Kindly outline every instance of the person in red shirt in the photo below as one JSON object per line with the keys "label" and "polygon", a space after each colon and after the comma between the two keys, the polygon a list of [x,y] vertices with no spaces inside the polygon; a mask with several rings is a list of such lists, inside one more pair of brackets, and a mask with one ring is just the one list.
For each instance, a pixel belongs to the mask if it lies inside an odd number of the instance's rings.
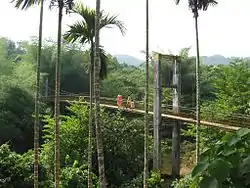
{"label": "person in red shirt", "polygon": [[123,99],[122,95],[118,95],[116,99],[118,107],[118,108],[122,108],[123,103]]}

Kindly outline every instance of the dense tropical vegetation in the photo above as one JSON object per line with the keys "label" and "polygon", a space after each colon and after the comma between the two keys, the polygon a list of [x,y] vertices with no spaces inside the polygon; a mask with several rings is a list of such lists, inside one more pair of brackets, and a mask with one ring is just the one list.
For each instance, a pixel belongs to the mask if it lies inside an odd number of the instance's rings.
{"label": "dense tropical vegetation", "polygon": [[[0,60],[1,72],[1,117],[0,121],[1,145],[1,182],[2,186],[16,185],[27,187],[32,187],[33,161],[33,118],[34,104],[36,48],[37,40],[16,43],[6,38],[1,38],[0,42],[1,54]],[[142,182],[143,158],[143,128],[144,124],[141,116],[129,116],[123,113],[103,109],[101,113],[103,129],[105,164],[106,174],[108,185],[115,187],[125,187],[140,186]],[[250,62],[246,60],[232,59],[229,65],[208,66],[202,63],[201,87],[202,97],[202,119],[225,120],[229,123],[241,122],[246,123],[250,119],[246,119],[249,114],[249,94]],[[77,103],[75,104],[64,104],[61,108],[61,153],[60,157],[61,163],[61,182],[63,187],[87,187],[88,145],[88,108],[83,104]],[[111,55],[107,55],[108,75],[101,83],[101,95],[115,99],[117,93],[121,93],[125,96],[131,95],[138,102],[143,100],[145,66],[136,67],[118,63]],[[61,94],[88,93],[89,89],[88,65],[89,61],[89,51],[82,51],[79,46],[63,43],[62,47],[61,90]],[[40,126],[41,143],[39,161],[39,184],[46,187],[53,186],[54,151],[53,110],[53,102],[43,100],[40,106],[42,124]],[[190,114],[194,113],[195,101],[191,100],[195,96],[194,77],[195,58],[188,56],[188,48],[179,53],[183,56],[182,76],[182,111]],[[54,64],[56,60],[56,43],[44,40],[41,62],[41,99],[45,99],[46,77],[48,77],[49,96],[54,94]],[[213,161],[215,156],[214,152],[220,152],[226,145],[223,131],[202,127],[201,132],[201,148],[208,147],[211,151],[209,162]],[[194,149],[192,138],[195,134],[195,125],[188,125],[188,129],[183,129],[183,134],[190,142],[183,143],[183,159],[192,161],[188,162],[183,161],[183,165],[194,162],[194,154],[187,158]],[[93,139],[93,173],[92,177],[94,186],[98,181],[97,156],[96,152],[95,139]],[[238,152],[247,138],[248,130],[241,130],[246,134],[240,133],[237,143],[231,143],[242,145],[230,152]],[[168,156],[170,143],[167,138],[167,142],[163,143],[162,154]],[[165,103],[170,103],[171,90],[164,91]],[[149,70],[150,74],[149,87],[153,85],[153,65],[150,65]],[[160,179],[156,174],[152,174],[150,183],[160,183]],[[168,77],[171,72],[170,66],[168,71],[162,71],[163,77]],[[152,137],[149,137],[149,148],[152,148]],[[197,175],[192,179],[184,180],[197,182]],[[239,157],[246,162],[243,157],[248,155],[243,153]],[[152,94],[149,94],[149,101],[152,101]],[[218,145],[217,141],[221,142],[222,146]],[[198,177],[204,176],[201,172]],[[169,67],[165,63],[164,68]],[[170,138],[168,134],[164,137]],[[215,146],[219,148],[214,151]],[[234,178],[233,174],[229,176]],[[220,158],[215,159],[226,160]]]}
{"label": "dense tropical vegetation", "polygon": [[[182,122],[181,161],[181,172],[182,178],[174,180],[167,175],[171,169],[171,132],[174,121],[162,119],[161,146],[162,166],[159,171],[153,171],[152,164],[153,141],[152,134],[152,117],[146,112],[153,110],[154,62],[149,63],[148,46],[146,46],[146,61],[138,67],[120,63],[117,59],[104,51],[105,47],[99,43],[99,30],[110,25],[117,26],[124,35],[126,30],[119,17],[106,14],[100,10],[100,0],[96,4],[96,11],[81,4],[74,5],[74,0],[67,0],[51,1],[49,5],[58,7],[58,37],[56,41],[46,39],[42,41],[42,25],[43,1],[27,0],[14,0],[16,8],[26,9],[37,3],[41,4],[39,38],[33,38],[29,41],[15,41],[0,37],[0,187],[47,187],[61,187],[66,188],[85,187],[138,188],[143,186],[151,188],[160,187],[174,187],[178,188],[195,187],[250,187],[248,177],[250,172],[249,147],[250,130],[246,128],[250,123],[250,60],[237,58],[231,58],[229,64],[219,65],[207,65],[199,61],[199,48],[196,57],[189,57],[189,48],[183,48],[179,54],[181,58],[181,115],[195,118],[195,112],[197,124]],[[163,79],[162,101],[163,113],[171,113],[172,93],[170,86],[173,81],[173,67],[170,61],[162,61],[161,75]],[[115,103],[115,99],[118,94],[134,99],[138,108],[145,109],[145,118],[141,115],[112,109],[100,108],[100,103],[104,102]],[[64,8],[68,12],[79,14],[82,20],[70,26],[66,33],[62,33],[61,26]],[[200,126],[200,117],[202,119],[234,126],[245,127],[236,131],[228,132],[211,127]],[[198,9],[205,9],[216,1],[188,1],[194,15],[197,30]],[[74,96],[81,93],[87,97],[74,97],[74,101],[60,101],[59,95]],[[89,97],[95,104],[94,109],[84,101]],[[86,44],[90,44],[90,50],[83,50]],[[198,33],[196,33],[196,39],[198,47]],[[197,161],[197,154],[201,158]],[[202,151],[200,155],[198,150]]]}

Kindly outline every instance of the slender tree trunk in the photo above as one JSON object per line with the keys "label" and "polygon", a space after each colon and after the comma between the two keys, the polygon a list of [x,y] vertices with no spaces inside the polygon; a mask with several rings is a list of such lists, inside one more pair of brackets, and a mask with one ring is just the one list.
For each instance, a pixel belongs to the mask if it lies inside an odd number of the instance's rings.
{"label": "slender tree trunk", "polygon": [[199,43],[198,26],[198,11],[196,6],[196,10],[194,12],[195,23],[196,39],[196,163],[200,162],[199,161],[200,151],[200,62],[199,47]]}
{"label": "slender tree trunk", "polygon": [[36,86],[35,105],[35,113],[34,132],[34,188],[38,188],[39,181],[38,179],[39,177],[38,172],[39,158],[38,160],[39,155],[38,151],[39,147],[39,113],[40,95],[39,97],[40,91],[40,71],[41,57],[42,39],[42,33],[43,15],[43,0],[42,0],[40,6],[40,12],[39,31],[39,38],[38,45],[37,58],[36,77]]}
{"label": "slender tree trunk", "polygon": [[145,92],[145,116],[144,135],[144,165],[143,188],[148,188],[148,133],[148,98],[149,80],[149,41],[149,8],[148,4],[149,4],[148,0],[146,0],[146,67]]}
{"label": "slender tree trunk", "polygon": [[106,188],[105,168],[104,161],[103,141],[103,132],[102,127],[100,124],[100,59],[99,40],[100,20],[100,0],[96,0],[96,9],[95,28],[95,49],[94,47],[95,67],[94,71],[95,79],[95,116],[96,134],[97,146],[98,164],[99,174],[100,188]]}
{"label": "slender tree trunk", "polygon": [[59,6],[58,25],[58,30],[57,53],[57,58],[55,70],[55,94],[55,173],[55,188],[59,188],[60,178],[60,116],[60,103],[59,99],[60,87],[60,68],[61,48],[61,38],[62,18],[62,11],[63,9],[62,2],[59,2]]}
{"label": "slender tree trunk", "polygon": [[93,129],[92,125],[93,113],[92,105],[93,101],[93,78],[93,74],[94,56],[94,44],[95,43],[91,42],[90,63],[89,66],[89,73],[90,95],[90,100],[89,117],[89,133],[88,154],[88,188],[92,188],[93,187],[92,176],[92,143]]}

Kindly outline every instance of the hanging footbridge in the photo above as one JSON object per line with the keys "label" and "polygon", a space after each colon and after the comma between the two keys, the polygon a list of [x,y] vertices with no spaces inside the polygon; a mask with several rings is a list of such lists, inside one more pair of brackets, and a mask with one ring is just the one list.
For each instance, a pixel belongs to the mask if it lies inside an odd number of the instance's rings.
{"label": "hanging footbridge", "polygon": [[[215,127],[229,131],[233,131],[237,130],[242,127],[245,127],[250,128],[250,116],[240,115],[242,114],[236,114],[234,118],[233,116],[230,120],[219,120],[215,118],[211,119],[208,118],[206,119],[201,120],[201,124],[207,126],[211,127]],[[189,109],[189,113],[187,113],[188,110],[184,107],[180,106],[182,112],[178,114],[176,114],[171,110],[172,106],[171,105],[167,106],[162,105],[162,118],[181,121],[183,122],[190,123],[194,123],[196,122],[195,117],[195,113],[194,109]],[[90,103],[89,102],[89,95],[88,93],[84,93],[78,94],[66,93],[68,94],[60,94],[59,97],[61,102],[74,103],[78,102],[86,104]],[[100,99],[100,106],[103,107],[111,109],[118,109],[118,107],[116,103],[116,98],[105,97],[101,96]],[[136,108],[132,110],[128,109],[124,111],[130,113],[143,114],[145,113],[144,108],[144,102],[142,101],[136,101]],[[54,95],[51,95],[46,97],[42,96],[42,100],[49,102],[53,102],[54,100]],[[149,115],[153,115],[153,106],[150,102],[149,107]]]}

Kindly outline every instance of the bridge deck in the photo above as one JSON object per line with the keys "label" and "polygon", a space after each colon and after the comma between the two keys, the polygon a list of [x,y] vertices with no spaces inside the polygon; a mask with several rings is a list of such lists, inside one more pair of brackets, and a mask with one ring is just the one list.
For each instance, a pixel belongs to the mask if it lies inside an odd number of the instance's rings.
{"label": "bridge deck", "polygon": [[[201,120],[201,124],[204,125],[208,126],[215,127],[227,130],[234,131],[242,127],[240,127],[229,125],[218,123],[206,121]],[[182,116],[166,114],[162,114],[162,118],[167,118],[182,121],[192,123],[196,123],[196,120],[192,118],[182,117]],[[118,106],[111,105],[107,104],[100,104],[100,106],[113,109],[118,109]],[[133,113],[144,114],[145,112],[144,110],[134,109],[132,111],[128,111],[126,112]],[[74,101],[64,100],[60,100],[62,101],[70,103],[78,102],[80,101]],[[148,112],[150,113],[148,114],[153,115],[153,112],[151,111]],[[88,104],[88,102],[79,102],[81,103]]]}

